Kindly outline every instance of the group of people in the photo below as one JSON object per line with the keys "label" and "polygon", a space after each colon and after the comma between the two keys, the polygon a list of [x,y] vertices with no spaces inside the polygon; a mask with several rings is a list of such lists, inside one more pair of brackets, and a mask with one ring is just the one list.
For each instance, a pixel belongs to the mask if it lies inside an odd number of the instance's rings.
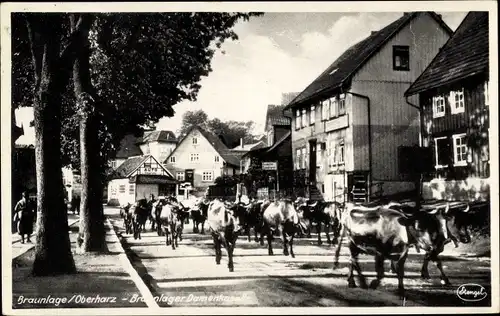
{"label": "group of people", "polygon": [[16,204],[14,208],[14,221],[18,233],[21,237],[21,243],[25,243],[25,235],[27,243],[31,242],[30,237],[33,232],[33,226],[35,218],[35,210],[34,203],[29,198],[27,192],[23,192],[20,200]]}

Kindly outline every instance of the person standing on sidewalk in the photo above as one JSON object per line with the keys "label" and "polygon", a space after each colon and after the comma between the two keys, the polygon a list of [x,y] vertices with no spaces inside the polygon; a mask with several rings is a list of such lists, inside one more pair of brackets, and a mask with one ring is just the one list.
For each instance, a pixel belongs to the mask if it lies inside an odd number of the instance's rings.
{"label": "person standing on sidewalk", "polygon": [[29,203],[27,196],[27,192],[23,192],[21,199],[17,203],[14,209],[15,214],[14,217],[14,221],[17,222],[17,230],[21,238],[21,243],[24,243],[24,235],[27,235],[27,242],[31,242],[30,237],[33,232],[33,216],[32,203]]}

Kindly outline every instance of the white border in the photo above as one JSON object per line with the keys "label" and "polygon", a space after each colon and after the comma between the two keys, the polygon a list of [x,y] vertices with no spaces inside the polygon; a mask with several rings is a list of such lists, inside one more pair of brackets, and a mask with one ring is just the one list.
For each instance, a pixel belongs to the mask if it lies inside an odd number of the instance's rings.
{"label": "white border", "polygon": [[[87,315],[105,314],[109,315],[144,314],[265,314],[330,314],[334,313],[353,314],[376,314],[380,313],[391,314],[404,312],[405,314],[444,313],[473,313],[471,314],[499,312],[499,300],[498,229],[498,186],[491,185],[492,220],[491,235],[491,247],[494,252],[491,257],[492,293],[490,293],[492,300],[492,308],[461,307],[444,308],[428,307],[353,308],[355,307],[315,308],[182,308],[152,309],[123,308],[111,309],[52,309],[12,310],[11,254],[10,212],[4,210],[12,209],[10,184],[11,166],[10,89],[11,79],[10,72],[11,68],[10,59],[11,46],[9,33],[10,13],[23,11],[38,12],[154,12],[181,11],[185,12],[200,11],[244,11],[281,12],[286,8],[286,12],[377,12],[432,11],[462,12],[467,11],[490,11],[490,98],[489,103],[498,105],[498,71],[497,58],[498,54],[497,5],[496,1],[437,1],[377,2],[218,2],[120,3],[99,3],[93,2],[67,3],[2,3],[0,20],[2,25],[1,66],[2,79],[1,84],[2,119],[1,130],[2,134],[1,171],[2,190],[1,194],[2,206],[2,223],[6,229],[2,229],[2,273],[2,283],[3,313],[11,315],[44,315],[48,314]],[[491,179],[492,183],[498,183],[498,107],[490,107],[490,123],[492,131],[490,137]]]}

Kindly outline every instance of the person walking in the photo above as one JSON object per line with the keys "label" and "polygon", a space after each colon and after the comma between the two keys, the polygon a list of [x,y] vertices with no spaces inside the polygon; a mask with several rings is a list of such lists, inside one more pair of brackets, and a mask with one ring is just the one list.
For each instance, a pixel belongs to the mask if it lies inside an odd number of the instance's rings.
{"label": "person walking", "polygon": [[20,200],[16,204],[14,211],[15,215],[14,216],[14,220],[17,224],[17,230],[21,238],[21,243],[24,243],[24,234],[27,238],[27,242],[31,242],[30,237],[33,232],[33,217],[32,202],[30,204],[27,196],[27,192],[23,192]]}

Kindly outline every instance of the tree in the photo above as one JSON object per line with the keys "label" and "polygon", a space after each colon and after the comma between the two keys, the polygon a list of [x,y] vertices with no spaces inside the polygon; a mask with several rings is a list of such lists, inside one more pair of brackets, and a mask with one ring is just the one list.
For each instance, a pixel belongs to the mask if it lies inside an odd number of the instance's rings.
{"label": "tree", "polygon": [[186,135],[186,134],[193,126],[197,126],[201,127],[205,129],[208,127],[208,115],[202,110],[199,110],[195,111],[188,111],[183,114],[182,119],[182,123],[181,128],[179,132],[179,138],[181,138]]}
{"label": "tree", "polygon": [[68,224],[64,199],[60,153],[61,113],[61,96],[68,76],[65,49],[61,56],[61,37],[64,32],[63,27],[64,22],[62,14],[28,14],[26,19],[32,58],[34,86],[33,92],[34,120],[36,143],[37,209],[37,225],[35,255],[32,274],[38,276],[56,274],[75,273],[76,269],[71,252],[71,247],[68,232]]}

